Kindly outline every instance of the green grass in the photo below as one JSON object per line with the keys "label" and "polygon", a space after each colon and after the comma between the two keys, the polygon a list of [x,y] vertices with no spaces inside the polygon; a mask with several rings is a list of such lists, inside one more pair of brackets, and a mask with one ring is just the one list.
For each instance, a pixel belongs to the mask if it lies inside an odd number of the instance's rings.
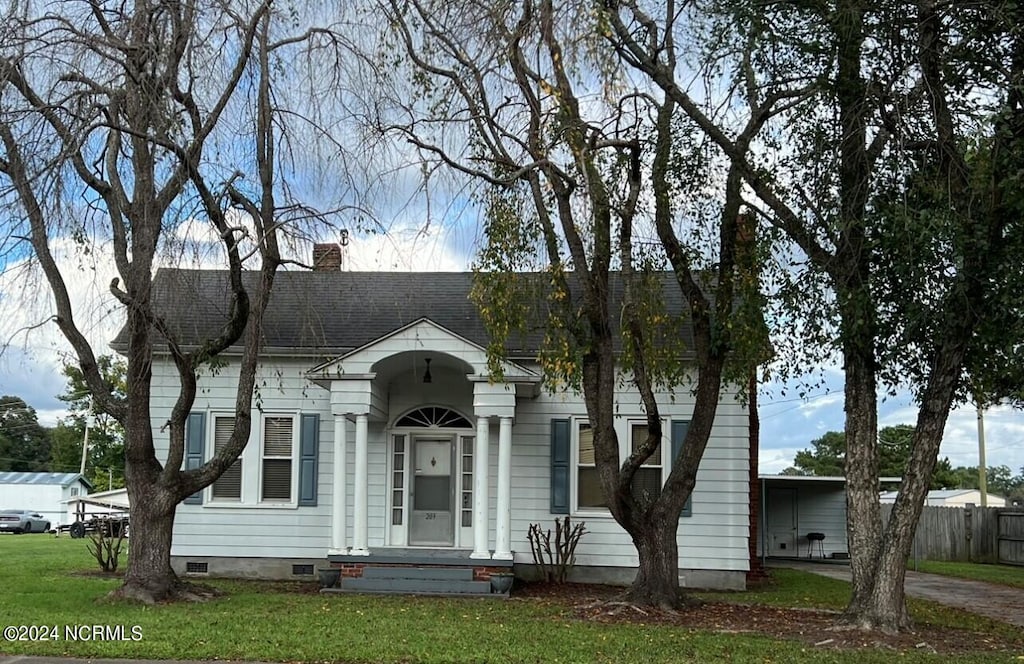
{"label": "green grass", "polygon": [[[1024,589],[1024,566],[1019,567],[1004,565],[993,565],[970,563],[933,561],[918,561],[916,565],[917,571],[986,582]],[[908,565],[908,569],[915,570],[915,563],[911,560]]]}
{"label": "green grass", "polygon": [[[761,587],[742,593],[703,593],[698,596],[704,599],[753,603],[787,607],[810,608],[838,611],[844,609],[849,601],[851,592],[849,583],[799,570],[783,568],[772,569],[772,578]],[[1018,640],[1021,636],[1019,627],[928,601],[908,597],[908,609],[915,623],[943,628],[962,629],[996,635],[1003,639]]]}
{"label": "green grass", "polygon": [[[738,662],[889,663],[895,653],[879,650],[844,652],[814,649],[798,643],[741,634],[722,634],[643,624],[607,625],[576,621],[562,605],[540,600],[451,599],[342,595],[322,596],[282,584],[228,581],[214,582],[229,594],[202,604],[174,604],[143,607],[104,599],[119,581],[80,573],[94,568],[82,541],[38,536],[0,536],[0,624],[57,626],[61,639],[35,642],[0,642],[0,653],[32,655],[172,659],[240,659],[295,662]],[[754,592],[729,594],[730,601],[754,601],[791,606],[840,608],[846,591],[842,582],[785,570],[771,587]],[[70,641],[62,638],[65,625],[121,625],[129,635],[135,625],[141,633],[140,641]],[[898,655],[901,662],[938,662],[950,659],[916,652]],[[987,662],[1009,661],[1004,657],[978,655],[968,661]]]}

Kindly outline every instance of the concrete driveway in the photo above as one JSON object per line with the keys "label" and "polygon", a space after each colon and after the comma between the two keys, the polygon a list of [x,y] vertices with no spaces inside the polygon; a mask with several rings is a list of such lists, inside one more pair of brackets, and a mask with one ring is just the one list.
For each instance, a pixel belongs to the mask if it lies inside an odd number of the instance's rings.
{"label": "concrete driveway", "polygon": [[[924,573],[907,570],[904,590],[908,596],[932,601],[1004,622],[1024,627],[1024,590],[990,583]],[[848,564],[804,562],[793,560],[767,560],[767,567],[782,567],[801,570],[849,582],[851,578],[851,572]]]}

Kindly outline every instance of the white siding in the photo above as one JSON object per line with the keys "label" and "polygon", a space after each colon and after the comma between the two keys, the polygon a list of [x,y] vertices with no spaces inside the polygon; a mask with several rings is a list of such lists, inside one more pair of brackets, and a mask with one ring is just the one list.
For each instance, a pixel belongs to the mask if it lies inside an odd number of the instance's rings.
{"label": "white siding", "polygon": [[[253,404],[265,413],[316,413],[320,415],[318,501],[316,507],[265,507],[253,504],[235,506],[210,503],[208,488],[204,493],[204,505],[178,505],[171,555],[202,556],[324,558],[330,543],[331,484],[334,462],[332,451],[333,421],[330,412],[330,392],[308,382],[303,376],[310,363],[305,360],[279,360],[274,358],[261,365]],[[229,365],[201,375],[193,410],[213,414],[233,413],[237,381],[237,363],[228,359]],[[163,357],[154,360],[152,421],[158,458],[166,457],[169,432],[161,431],[178,391],[178,379],[173,366]],[[251,489],[258,481],[258,470],[261,453],[259,441],[259,410],[254,409],[252,434],[243,455],[243,493],[255,496]],[[205,452],[209,458],[212,444],[208,437]]]}
{"label": "white siding", "polygon": [[[747,546],[748,526],[748,451],[747,421],[744,407],[732,397],[723,397],[699,472],[692,500],[692,516],[681,518],[678,539],[681,568],[724,570],[747,570],[749,562]],[[552,419],[586,415],[581,397],[575,395],[542,393],[533,401],[518,401],[513,436],[512,482],[512,546],[518,562],[532,562],[526,535],[530,522],[552,527],[556,515],[550,514],[550,423]],[[638,564],[637,554],[627,534],[608,513],[574,512],[572,520],[585,522],[588,531],[577,549],[577,564],[634,567]],[[668,419],[689,419],[692,415],[692,398],[687,390],[679,390],[673,403],[667,396],[660,400],[661,414]],[[625,436],[627,420],[642,417],[638,394],[620,391],[616,412],[619,417],[619,436]]]}
{"label": "white siding", "polygon": [[[311,363],[302,359],[273,359],[261,368],[255,403],[265,411],[317,413],[321,416],[317,507],[272,508],[249,506],[180,505],[178,509],[172,554],[178,556],[211,556],[301,558],[325,558],[330,544],[333,430],[329,392],[303,378]],[[746,408],[732,395],[723,396],[692,500],[692,516],[680,519],[679,538],[680,568],[740,571],[748,569],[748,438]],[[552,418],[585,417],[585,408],[579,395],[542,393],[533,399],[517,399],[512,448],[512,545],[517,562],[532,562],[526,534],[531,522],[551,528],[557,515],[550,514],[550,430]],[[384,545],[389,516],[387,512],[387,427],[398,415],[421,405],[443,405],[460,411],[474,423],[472,383],[435,353],[433,384],[412,383],[412,373],[378,379],[379,394],[387,394],[388,422],[371,420],[369,428],[368,535],[371,551]],[[576,552],[579,565],[635,567],[638,559],[629,538],[608,513],[573,514],[574,520],[585,521],[588,532]],[[234,403],[236,370],[231,364],[201,378],[194,411],[231,412]],[[160,431],[177,391],[177,380],[170,363],[158,358],[154,363],[153,422],[159,456],[166,455],[167,434]],[[498,422],[491,421],[489,453],[489,542],[493,551],[496,520]],[[691,419],[693,402],[688,389],[679,389],[673,399],[664,394],[660,404],[665,419]],[[643,417],[637,393],[625,390],[618,395],[617,412],[621,436],[625,436],[627,420]],[[260,451],[255,432],[246,450],[243,482],[253,482]],[[347,543],[351,546],[354,491],[351,469],[347,486]],[[349,470],[354,462],[354,427],[350,421],[346,427]]]}

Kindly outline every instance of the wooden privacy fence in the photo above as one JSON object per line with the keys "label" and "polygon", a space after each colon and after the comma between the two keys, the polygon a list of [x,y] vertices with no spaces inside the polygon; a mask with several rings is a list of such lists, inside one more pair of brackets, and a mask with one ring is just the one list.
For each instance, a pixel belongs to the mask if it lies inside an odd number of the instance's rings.
{"label": "wooden privacy fence", "polygon": [[[1024,510],[990,507],[955,507],[925,506],[917,527],[911,555],[918,559],[1024,565]],[[883,521],[887,524],[893,505],[881,505]]]}

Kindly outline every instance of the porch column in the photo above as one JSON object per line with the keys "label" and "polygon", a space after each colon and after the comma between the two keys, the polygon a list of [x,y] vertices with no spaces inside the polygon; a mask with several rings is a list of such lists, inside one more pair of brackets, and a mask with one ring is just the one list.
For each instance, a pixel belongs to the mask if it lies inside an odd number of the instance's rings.
{"label": "porch column", "polygon": [[334,458],[333,467],[332,498],[333,508],[332,521],[331,554],[343,554],[347,553],[346,538],[346,480],[347,470],[346,463],[347,451],[346,428],[346,417],[342,414],[334,416],[334,441],[333,452]]}
{"label": "porch column", "polygon": [[356,414],[355,431],[355,472],[353,545],[350,555],[369,555],[367,532],[368,519],[368,414]]}
{"label": "porch column", "polygon": [[511,455],[512,433],[512,417],[500,417],[498,461],[497,500],[496,546],[493,558],[503,560],[513,560],[513,555],[510,547],[511,535],[510,531],[511,511]]}
{"label": "porch column", "polygon": [[489,524],[488,519],[488,464],[489,428],[489,417],[483,416],[477,418],[477,429],[474,454],[474,514],[473,518],[474,544],[474,550],[469,557],[473,559],[491,559],[488,543]]}

